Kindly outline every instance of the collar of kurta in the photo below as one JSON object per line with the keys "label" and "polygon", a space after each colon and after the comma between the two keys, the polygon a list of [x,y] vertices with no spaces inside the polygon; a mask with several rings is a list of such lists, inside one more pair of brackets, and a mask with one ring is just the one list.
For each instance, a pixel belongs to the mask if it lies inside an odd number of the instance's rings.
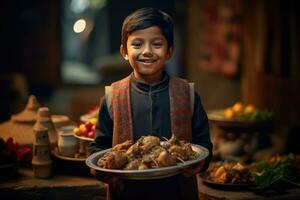
{"label": "collar of kurta", "polygon": [[131,76],[131,85],[138,91],[142,93],[149,93],[150,91],[153,93],[158,92],[162,90],[167,88],[168,87],[169,79],[169,75],[164,71],[162,76],[162,80],[161,80],[158,82],[151,84],[146,83],[139,81],[141,80],[136,79],[133,73],[129,76]]}

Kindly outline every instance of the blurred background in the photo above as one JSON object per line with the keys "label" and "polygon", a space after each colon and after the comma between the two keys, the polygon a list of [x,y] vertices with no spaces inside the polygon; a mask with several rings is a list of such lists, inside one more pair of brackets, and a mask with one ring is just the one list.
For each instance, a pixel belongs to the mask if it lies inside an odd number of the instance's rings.
{"label": "blurred background", "polygon": [[119,51],[122,21],[131,12],[142,7],[157,7],[171,15],[175,23],[175,55],[166,65],[166,70],[171,74],[186,78],[195,83],[195,87],[201,97],[205,110],[222,109],[240,101],[273,111],[275,115],[275,134],[279,145],[286,145],[290,137],[295,138],[290,141],[299,141],[300,107],[300,94],[299,29],[300,25],[299,8],[295,0],[256,0],[252,1],[232,0],[114,0],[14,0],[0,2],[1,27],[0,32],[0,121],[9,120],[11,115],[20,111],[25,107],[29,94],[34,94],[42,105],[49,107],[52,113],[68,115],[73,121],[78,121],[80,116],[98,105],[105,86],[128,75],[132,70],[121,57]]}

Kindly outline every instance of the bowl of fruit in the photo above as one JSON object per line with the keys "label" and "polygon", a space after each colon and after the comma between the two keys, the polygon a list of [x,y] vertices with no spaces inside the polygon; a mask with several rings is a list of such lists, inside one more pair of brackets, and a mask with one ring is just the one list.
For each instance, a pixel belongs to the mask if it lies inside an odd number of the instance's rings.
{"label": "bowl of fruit", "polygon": [[97,121],[97,118],[92,118],[87,121],[82,123],[77,127],[74,128],[73,131],[74,136],[79,139],[89,141],[93,141],[95,136],[95,129]]}
{"label": "bowl of fruit", "polygon": [[208,117],[211,122],[221,127],[231,127],[251,129],[252,128],[259,128],[263,127],[270,126],[273,118],[273,112],[270,111],[266,109],[259,108],[251,104],[248,104],[240,102],[236,102],[231,106],[223,109],[215,110],[208,111]]}

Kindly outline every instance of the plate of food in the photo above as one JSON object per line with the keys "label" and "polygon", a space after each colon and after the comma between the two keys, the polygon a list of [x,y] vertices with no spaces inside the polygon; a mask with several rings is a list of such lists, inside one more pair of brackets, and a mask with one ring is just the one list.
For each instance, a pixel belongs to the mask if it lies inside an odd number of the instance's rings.
{"label": "plate of food", "polygon": [[88,141],[89,142],[93,142],[94,140],[94,138],[89,137],[85,136],[81,136],[76,134],[72,134],[75,135],[73,136],[81,140]]}
{"label": "plate of food", "polygon": [[258,108],[251,104],[246,104],[238,102],[233,105],[224,109],[212,110],[207,113],[209,121],[223,128],[233,129],[254,130],[258,129],[271,127],[272,124],[273,114],[272,112],[265,109]]}
{"label": "plate of food", "polygon": [[94,141],[95,133],[95,131],[97,120],[96,118],[93,118],[85,122],[80,124],[79,126],[74,128],[73,131],[73,135],[77,138],[81,140],[90,141],[90,142]]}
{"label": "plate of food", "polygon": [[254,177],[252,173],[251,172],[249,167],[238,162],[230,162],[232,163],[227,163],[217,164],[212,167],[207,171],[200,174],[200,177],[203,182],[207,185],[217,189],[228,190],[245,190],[251,189],[254,185]]}
{"label": "plate of food", "polygon": [[97,152],[89,156],[86,160],[86,164],[91,168],[120,178],[142,180],[163,178],[175,175],[181,172],[180,170],[191,166],[198,163],[203,160],[209,155],[209,151],[205,147],[198,145],[189,143],[182,140],[178,140],[173,134],[172,138],[166,141],[160,141],[160,138],[153,136],[143,136],[135,143],[128,141],[117,145],[112,148]]}
{"label": "plate of food", "polygon": [[64,160],[71,161],[80,162],[84,162],[86,159],[87,158],[78,154],[75,155],[75,157],[69,157],[61,155],[58,149],[59,148],[54,148],[54,150],[52,152],[53,155],[57,158]]}

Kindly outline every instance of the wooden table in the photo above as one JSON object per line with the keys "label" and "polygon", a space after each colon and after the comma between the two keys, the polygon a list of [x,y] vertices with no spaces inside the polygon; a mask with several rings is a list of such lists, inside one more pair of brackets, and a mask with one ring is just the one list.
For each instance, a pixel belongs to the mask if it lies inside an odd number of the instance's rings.
{"label": "wooden table", "polygon": [[253,192],[249,190],[232,191],[228,190],[215,189],[209,186],[207,186],[198,176],[198,188],[200,199],[201,200],[271,200],[269,199],[276,200],[299,200],[300,198],[300,188],[296,188],[285,191],[286,192],[282,194],[270,195],[264,195],[266,196],[256,194]]}
{"label": "wooden table", "polygon": [[0,189],[1,199],[20,199],[25,200],[29,199],[44,200],[52,199],[77,200],[93,199],[104,200],[106,195],[106,185],[92,177],[87,177],[72,175],[58,174],[54,174],[51,178],[45,179],[39,179],[35,178],[32,169],[19,168],[19,175],[15,178],[8,180],[0,180]]}

